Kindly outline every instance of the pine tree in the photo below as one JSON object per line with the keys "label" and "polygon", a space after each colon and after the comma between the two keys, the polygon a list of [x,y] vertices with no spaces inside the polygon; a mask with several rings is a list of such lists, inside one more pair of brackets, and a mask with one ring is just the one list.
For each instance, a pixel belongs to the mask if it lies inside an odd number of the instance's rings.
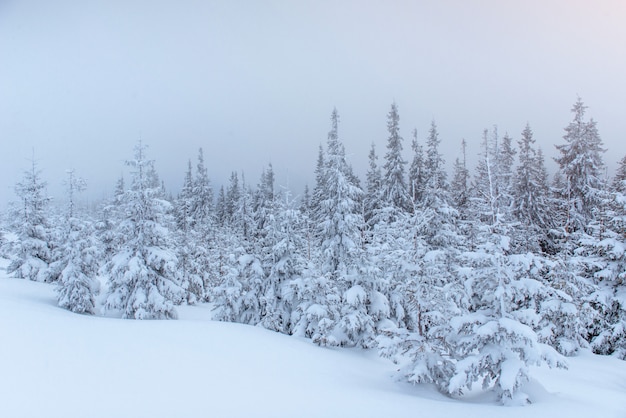
{"label": "pine tree", "polygon": [[234,192],[227,196],[228,200],[236,196],[237,200],[233,202],[233,211],[230,224],[233,230],[238,236],[248,252],[252,251],[254,235],[256,232],[253,208],[253,192],[246,182],[245,176],[242,172],[241,179],[241,189],[239,192],[237,179],[235,176],[231,185]]}
{"label": "pine tree", "polygon": [[57,289],[58,305],[75,313],[88,314],[95,314],[95,297],[99,292],[100,284],[96,277],[99,269],[100,252],[99,243],[95,237],[93,223],[83,221],[71,216],[68,220],[68,233],[62,259],[62,268],[60,272]]}
{"label": "pine tree", "polygon": [[497,173],[497,192],[499,196],[499,206],[502,214],[510,219],[512,214],[514,187],[513,181],[514,177],[514,162],[516,152],[512,144],[512,139],[506,132],[498,146],[496,156],[497,165],[496,169]]}
{"label": "pine tree", "polygon": [[491,225],[496,223],[500,214],[497,174],[497,131],[494,130],[491,141],[489,138],[489,133],[486,128],[483,133],[482,145],[482,151],[476,169],[475,177],[472,185],[471,208],[471,218]]}
{"label": "pine tree", "polygon": [[123,194],[121,202],[126,216],[117,227],[116,232],[120,241],[119,250],[103,268],[103,272],[108,275],[109,289],[105,305],[105,310],[121,312],[122,318],[137,319],[175,319],[177,315],[173,305],[182,301],[183,292],[179,285],[176,270],[178,261],[171,248],[171,238],[163,223],[167,223],[166,212],[170,205],[161,198],[161,187],[154,182],[154,161],[146,159],[145,146],[140,142],[135,148],[134,159],[125,162],[132,170],[132,186]]}
{"label": "pine tree", "polygon": [[456,208],[460,215],[460,219],[465,220],[467,217],[467,213],[469,205],[469,170],[467,169],[466,156],[466,142],[464,138],[461,143],[462,155],[462,160],[456,158],[453,168],[452,179],[450,186],[450,196],[452,205]]}
{"label": "pine tree", "polygon": [[592,291],[583,293],[582,301],[588,301],[595,315],[586,323],[587,338],[594,353],[614,355],[622,359],[626,359],[626,235],[626,196],[623,191],[626,159],[622,159],[612,183],[610,190],[598,196],[602,199],[594,214],[595,218],[586,227],[587,234],[579,233],[573,258],[578,259],[583,275],[593,284]]}
{"label": "pine tree", "polygon": [[338,114],[335,108],[331,116],[332,128],[328,135],[327,156],[325,169],[324,198],[321,202],[322,214],[321,222],[322,252],[322,272],[330,274],[333,279],[347,273],[354,265],[356,254],[360,246],[360,226],[362,222],[362,218],[358,211],[357,200],[362,193],[360,189],[352,183],[349,174],[349,167],[346,161],[344,148],[338,137]]}
{"label": "pine tree", "polygon": [[12,274],[17,278],[46,282],[50,281],[49,264],[52,260],[51,247],[49,232],[49,224],[47,214],[47,207],[51,199],[45,193],[47,183],[41,179],[41,172],[38,168],[36,162],[33,157],[30,169],[25,171],[23,178],[14,188],[21,201],[21,208],[17,209],[14,218],[21,220],[16,223],[18,239],[11,262],[7,268],[7,273]]}
{"label": "pine tree", "polygon": [[560,366],[564,364],[559,355],[547,345],[541,343],[535,330],[523,321],[528,312],[511,302],[523,299],[525,289],[537,285],[522,281],[527,274],[516,265],[525,262],[523,258],[510,254],[509,226],[499,221],[500,217],[495,215],[496,224],[480,226],[476,250],[462,254],[464,288],[468,291],[466,312],[453,317],[450,321],[450,329],[446,336],[446,343],[449,348],[451,357],[456,359],[454,375],[449,379],[446,391],[454,395],[461,395],[476,382],[482,382],[482,387],[493,389],[502,403],[528,403],[528,397],[520,392],[523,384],[529,380],[529,366],[545,362],[551,366]]}
{"label": "pine tree", "polygon": [[387,126],[389,134],[387,142],[387,152],[385,156],[384,173],[382,192],[385,203],[399,210],[405,211],[409,210],[411,206],[405,180],[405,171],[404,166],[407,162],[402,159],[402,138],[399,132],[399,115],[396,103],[392,103],[388,118]]}
{"label": "pine tree", "polygon": [[241,197],[241,193],[239,183],[239,178],[237,172],[232,172],[231,175],[228,187],[226,191],[225,202],[224,207],[225,217],[228,224],[232,224],[239,201]]}
{"label": "pine tree", "polygon": [[215,210],[216,221],[218,225],[223,227],[228,221],[228,208],[225,190],[223,186],[221,186],[218,195],[216,203]]}
{"label": "pine tree", "polygon": [[196,217],[198,215],[197,206],[197,190],[194,185],[191,161],[189,161],[188,166],[180,193],[174,203],[174,211],[176,223],[176,253],[178,261],[177,269],[180,275],[181,287],[185,290],[187,303],[192,304],[205,298],[205,285],[208,280],[206,271],[207,263],[207,251],[200,243],[202,235],[199,228],[203,224],[198,224]]}
{"label": "pine tree", "polygon": [[85,190],[86,186],[86,181],[82,178],[76,176],[75,169],[70,169],[65,171],[68,175],[68,179],[64,182],[66,190],[68,202],[68,206],[67,215],[69,219],[75,216],[76,194],[81,192]]}
{"label": "pine tree", "polygon": [[559,165],[564,178],[565,189],[560,193],[567,196],[566,219],[565,230],[571,232],[583,229],[594,217],[594,208],[599,204],[599,196],[603,187],[603,179],[604,165],[601,154],[605,151],[594,120],[584,121],[586,107],[580,97],[571,109],[575,119],[565,128],[566,133],[564,137],[565,144],[555,146],[561,155],[554,159]]}
{"label": "pine tree", "polygon": [[300,231],[302,224],[302,213],[294,207],[294,202],[289,198],[289,193],[285,193],[283,198],[276,201],[275,214],[269,218],[267,225],[267,244],[269,249],[266,259],[269,270],[261,292],[259,296],[261,308],[261,319],[260,323],[264,328],[288,334],[292,332],[292,316],[295,309],[296,301],[291,290],[293,282],[300,279],[306,263],[302,253],[305,247],[304,238]]}
{"label": "pine tree", "polygon": [[447,178],[442,154],[439,151],[439,146],[441,142],[435,121],[432,121],[427,142],[427,147],[426,158],[424,166],[426,181],[426,186],[432,191],[440,190],[444,192],[447,188]]}
{"label": "pine tree", "polygon": [[192,200],[191,215],[194,222],[192,226],[205,232],[209,229],[213,219],[213,191],[206,167],[204,161],[203,148],[199,148],[196,169],[196,174],[192,184]]}
{"label": "pine tree", "polygon": [[413,136],[411,145],[413,152],[413,158],[409,170],[408,179],[409,177],[409,192],[414,204],[421,201],[422,195],[426,180],[424,162],[423,148],[419,143],[417,137],[417,129],[414,129],[412,133]]}
{"label": "pine tree", "polygon": [[309,336],[319,345],[347,345],[366,344],[374,337],[370,335],[373,322],[371,312],[367,312],[367,306],[371,299],[372,293],[362,284],[358,266],[362,260],[361,229],[364,223],[358,202],[362,191],[354,182],[352,172],[346,160],[344,148],[338,137],[338,114],[335,108],[331,116],[331,130],[328,135],[328,139],[323,178],[323,190],[319,216],[320,226],[321,253],[319,264],[319,274],[311,269],[302,281],[296,281],[290,286],[294,289],[296,310],[295,333]]}
{"label": "pine tree", "polygon": [[382,207],[381,197],[382,175],[376,161],[378,158],[375,151],[375,145],[372,144],[369,155],[369,168],[367,172],[366,189],[366,195],[364,201],[364,220],[370,228],[375,224],[375,218],[376,214]]}
{"label": "pine tree", "polygon": [[181,190],[175,202],[175,208],[174,213],[177,229],[181,231],[184,234],[189,233],[193,227],[193,215],[192,217],[193,204],[192,200],[194,195],[193,186],[193,177],[191,161],[188,161],[188,167],[186,172]]}
{"label": "pine tree", "polygon": [[625,196],[626,192],[626,155],[620,161],[610,189],[614,192],[620,193]]}
{"label": "pine tree", "polygon": [[519,146],[519,161],[513,185],[513,205],[512,209],[513,215],[521,224],[521,229],[525,231],[523,239],[526,243],[527,248],[537,252],[542,242],[545,249],[547,231],[552,225],[552,220],[550,212],[549,191],[547,180],[547,175],[541,151],[534,148],[534,141],[531,127],[527,124],[518,142]]}
{"label": "pine tree", "polygon": [[317,224],[321,218],[322,214],[322,205],[321,203],[324,199],[324,194],[326,178],[325,179],[326,172],[325,167],[326,165],[324,149],[320,143],[315,171],[315,184],[311,198],[311,218],[313,222]]}

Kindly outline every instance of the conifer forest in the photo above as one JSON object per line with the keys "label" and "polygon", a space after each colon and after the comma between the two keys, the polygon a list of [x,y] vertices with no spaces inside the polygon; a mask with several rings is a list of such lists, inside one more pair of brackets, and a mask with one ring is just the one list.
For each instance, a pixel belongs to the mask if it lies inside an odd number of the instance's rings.
{"label": "conifer forest", "polygon": [[[402,137],[399,108],[392,103],[386,119],[388,136],[370,148],[367,173],[359,178],[353,169],[344,149],[339,112],[331,112],[328,136],[321,142],[309,188],[294,191],[278,186],[272,165],[267,165],[259,179],[248,179],[242,171],[233,171],[227,184],[215,185],[209,177],[210,161],[202,149],[186,163],[181,161],[180,187],[175,193],[164,188],[147,142],[138,141],[125,164],[130,175],[118,178],[112,197],[91,207],[81,206],[79,196],[88,185],[74,169],[66,171],[64,205],[55,204],[48,195],[45,176],[34,159],[15,186],[16,200],[7,210],[0,240],[2,256],[10,260],[6,271],[11,277],[47,283],[55,288],[59,307],[76,313],[136,320],[177,319],[177,306],[207,304],[216,320],[253,325],[279,333],[303,337],[323,347],[356,347],[373,350],[398,364],[398,375],[407,382],[432,384],[443,394],[458,398],[477,384],[494,392],[502,403],[519,402],[520,389],[530,378],[531,367],[542,363],[558,369],[582,349],[626,359],[626,155],[615,170],[609,171],[603,162],[604,146],[595,120],[587,115],[585,104],[579,98],[573,106],[560,143],[556,143],[556,173],[549,172],[542,149],[536,144],[531,126],[520,127],[519,133],[501,135],[496,127],[483,130],[481,143],[471,146],[460,140],[461,156],[448,167],[442,156],[437,124],[433,121],[425,137]],[[479,158],[470,168],[468,155]]]}

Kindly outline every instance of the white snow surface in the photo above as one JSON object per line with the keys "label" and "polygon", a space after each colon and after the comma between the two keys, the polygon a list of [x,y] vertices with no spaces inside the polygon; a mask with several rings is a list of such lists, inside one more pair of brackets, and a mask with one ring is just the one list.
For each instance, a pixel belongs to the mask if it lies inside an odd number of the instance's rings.
{"label": "white snow surface", "polygon": [[256,327],[212,321],[209,306],[179,307],[179,321],[142,321],[78,315],[57,307],[53,285],[8,278],[0,265],[0,417],[92,418],[105,417],[343,417],[459,417],[535,417],[561,416],[570,418],[596,416],[606,418],[626,416],[626,362],[588,353],[569,359],[569,370],[532,368],[533,379],[524,389],[534,403],[523,407],[500,407],[491,394],[477,394],[458,401],[441,395],[432,386],[401,383],[394,378],[396,366],[369,350],[320,348],[305,339],[282,335]]}

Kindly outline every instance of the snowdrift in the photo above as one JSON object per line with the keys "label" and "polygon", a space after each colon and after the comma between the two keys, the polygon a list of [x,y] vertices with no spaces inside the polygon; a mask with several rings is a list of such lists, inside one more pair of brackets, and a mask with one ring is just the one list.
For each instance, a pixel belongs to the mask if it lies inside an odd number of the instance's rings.
{"label": "snowdrift", "polygon": [[0,270],[0,417],[59,417],[66,418],[113,417],[411,417],[419,416],[436,417],[541,417],[545,416],[623,418],[626,413],[626,363],[613,358],[585,354],[569,360],[570,370],[534,369],[534,379],[525,390],[536,402],[526,407],[501,407],[487,393],[460,401],[447,398],[429,386],[415,386],[394,381],[395,365],[368,351],[319,348],[308,341],[249,326],[211,321],[211,311],[205,306],[179,308],[180,321],[140,321],[78,315],[57,307],[53,285],[6,278]]}

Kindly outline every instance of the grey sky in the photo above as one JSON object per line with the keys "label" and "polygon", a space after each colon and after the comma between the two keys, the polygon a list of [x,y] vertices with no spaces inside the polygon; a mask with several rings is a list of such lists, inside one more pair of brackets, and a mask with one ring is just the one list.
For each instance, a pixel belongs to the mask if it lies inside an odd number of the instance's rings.
{"label": "grey sky", "polygon": [[562,143],[563,129],[571,119],[570,109],[579,94],[589,107],[588,115],[596,119],[607,149],[605,159],[611,171],[626,152],[626,47],[626,2],[619,0],[580,0],[286,1],[53,1],[0,0],[0,207],[14,198],[13,187],[27,167],[33,150],[53,195],[60,198],[65,169],[72,167],[89,182],[89,197],[109,195],[139,137],[149,145],[149,154],[169,189],[178,190],[189,158],[195,162],[198,148],[203,146],[210,176],[216,186],[225,182],[232,170],[245,170],[248,181],[256,185],[261,169],[272,161],[279,184],[288,184],[299,194],[305,182],[312,182],[318,144],[325,143],[331,109],[336,105],[341,117],[340,134],[357,172],[364,173],[370,144],[376,141],[380,157],[385,153],[386,115],[393,100],[399,105],[406,156],[410,158],[410,132],[414,127],[423,141],[432,118],[437,122],[448,164],[457,156],[461,137],[468,140],[470,157],[476,156],[482,130],[497,124],[501,133],[508,132],[516,139],[528,121],[547,156],[555,156],[553,144]]}

